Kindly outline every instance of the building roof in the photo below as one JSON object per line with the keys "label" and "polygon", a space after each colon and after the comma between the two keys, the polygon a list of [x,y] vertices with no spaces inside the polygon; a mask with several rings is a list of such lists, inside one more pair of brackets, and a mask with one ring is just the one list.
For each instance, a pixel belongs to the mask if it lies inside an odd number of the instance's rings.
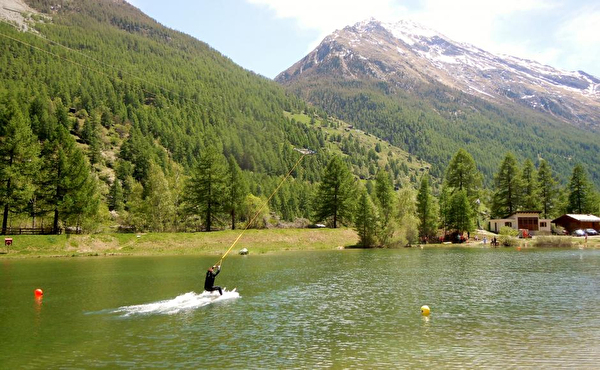
{"label": "building roof", "polygon": [[526,210],[524,211],[520,211],[514,212],[506,217],[506,219],[508,219],[512,216],[514,216],[519,214],[530,213],[534,213],[539,214],[542,212],[540,211],[530,210]]}
{"label": "building roof", "polygon": [[555,221],[559,219],[564,217],[568,217],[580,222],[600,222],[600,217],[590,214],[566,214],[554,220]]}

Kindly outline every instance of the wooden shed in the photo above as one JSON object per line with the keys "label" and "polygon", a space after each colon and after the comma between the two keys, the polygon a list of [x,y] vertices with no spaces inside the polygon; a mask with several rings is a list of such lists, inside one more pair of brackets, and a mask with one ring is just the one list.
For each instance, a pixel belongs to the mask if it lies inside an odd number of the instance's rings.
{"label": "wooden shed", "polygon": [[565,228],[569,234],[578,229],[584,229],[591,228],[596,230],[600,230],[600,217],[590,214],[566,214],[559,217],[552,221],[555,225]]}

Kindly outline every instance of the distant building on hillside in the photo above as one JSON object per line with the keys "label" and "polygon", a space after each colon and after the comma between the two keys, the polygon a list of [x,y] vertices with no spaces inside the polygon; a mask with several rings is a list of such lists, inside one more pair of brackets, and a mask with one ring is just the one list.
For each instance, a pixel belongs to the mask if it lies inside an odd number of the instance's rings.
{"label": "distant building on hillside", "polygon": [[527,230],[528,235],[534,235],[538,232],[551,232],[551,219],[540,219],[539,216],[541,212],[539,211],[523,211],[514,213],[502,219],[491,219],[489,222],[489,230],[493,232],[498,233],[502,227],[506,226],[518,230]]}
{"label": "distant building on hillside", "polygon": [[555,225],[563,227],[570,235],[574,230],[581,229],[586,229],[591,228],[596,230],[600,230],[600,217],[590,214],[566,214],[559,217],[552,221]]}

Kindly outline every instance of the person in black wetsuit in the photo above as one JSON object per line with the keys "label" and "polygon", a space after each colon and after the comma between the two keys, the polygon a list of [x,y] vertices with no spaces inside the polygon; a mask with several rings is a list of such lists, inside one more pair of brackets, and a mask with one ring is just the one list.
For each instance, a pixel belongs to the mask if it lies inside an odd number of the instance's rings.
{"label": "person in black wetsuit", "polygon": [[[222,295],[222,291],[221,287],[217,286],[214,286],[214,282],[216,277],[219,273],[221,268],[219,264],[216,266],[211,266],[208,270],[206,276],[204,288],[206,291],[211,292],[217,290],[219,291],[220,295]],[[214,273],[215,268],[216,267],[217,269],[216,273],[215,271]]]}

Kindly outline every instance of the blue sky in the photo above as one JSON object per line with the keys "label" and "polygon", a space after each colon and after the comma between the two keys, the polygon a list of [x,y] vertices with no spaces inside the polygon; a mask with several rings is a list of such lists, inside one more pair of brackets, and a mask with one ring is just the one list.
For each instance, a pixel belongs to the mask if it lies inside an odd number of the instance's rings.
{"label": "blue sky", "polygon": [[411,19],[437,31],[457,41],[470,43],[485,50],[530,59],[565,70],[582,70],[600,78],[600,3],[596,0],[409,0],[302,0],[127,0],[164,26],[184,32],[208,44],[241,66],[267,77],[272,78],[295,63],[316,47],[325,36],[338,29],[372,17],[384,21]]}

